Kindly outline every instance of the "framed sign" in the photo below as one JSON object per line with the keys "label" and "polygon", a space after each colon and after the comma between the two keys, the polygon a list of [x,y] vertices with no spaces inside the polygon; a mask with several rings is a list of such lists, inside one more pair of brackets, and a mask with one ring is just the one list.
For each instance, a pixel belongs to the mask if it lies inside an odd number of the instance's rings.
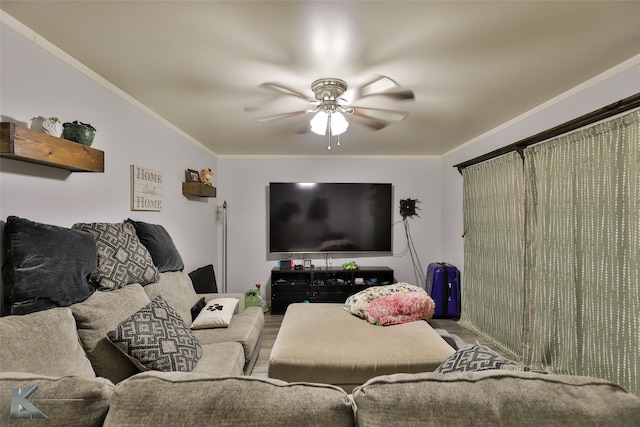
{"label": "framed sign", "polygon": [[163,176],[161,172],[135,165],[131,165],[131,211],[162,211],[163,187]]}

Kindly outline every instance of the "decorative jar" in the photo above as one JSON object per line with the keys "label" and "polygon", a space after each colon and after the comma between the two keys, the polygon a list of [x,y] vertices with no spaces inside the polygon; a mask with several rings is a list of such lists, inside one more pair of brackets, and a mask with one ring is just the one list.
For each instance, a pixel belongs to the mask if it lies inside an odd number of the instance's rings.
{"label": "decorative jar", "polygon": [[96,130],[94,127],[89,124],[82,123],[82,122],[75,121],[70,123],[68,122],[63,124],[63,128],[62,137],[69,140],[88,146],[91,146],[93,142]]}
{"label": "decorative jar", "polygon": [[42,116],[38,116],[31,119],[31,129],[37,130],[56,137],[60,137],[64,128],[57,117],[50,117],[46,118]]}

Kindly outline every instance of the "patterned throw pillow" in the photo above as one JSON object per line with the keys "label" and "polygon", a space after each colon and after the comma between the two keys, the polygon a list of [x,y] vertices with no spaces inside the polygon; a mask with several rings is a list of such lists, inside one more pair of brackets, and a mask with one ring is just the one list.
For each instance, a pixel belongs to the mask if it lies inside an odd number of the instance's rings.
{"label": "patterned throw pillow", "polygon": [[202,354],[202,348],[199,342],[177,312],[167,304],[165,300],[158,296],[148,305],[144,307],[122,322],[113,330],[107,333],[108,339],[122,352],[126,355],[142,370],[175,371],[189,372],[193,370]]}
{"label": "patterned throw pillow", "polygon": [[365,317],[368,322],[372,324],[378,324],[382,326],[406,323],[426,319],[430,319],[434,314],[435,304],[431,297],[425,293],[415,292],[403,292],[375,298],[364,310]]}
{"label": "patterned throw pillow", "polygon": [[527,371],[541,373],[548,373],[544,371],[535,370],[503,357],[487,347],[477,343],[469,345],[463,347],[444,361],[434,372],[442,373],[463,372],[480,371],[498,369],[516,371]]}
{"label": "patterned throw pillow", "polygon": [[201,329],[225,327],[229,326],[231,320],[239,301],[237,298],[218,298],[210,300],[198,315],[191,325],[191,329]]}
{"label": "patterned throw pillow", "polygon": [[158,271],[147,248],[141,243],[136,234],[134,227],[129,223],[76,223],[72,228],[78,230],[87,231],[95,237],[98,256],[98,268],[91,279],[98,284],[100,290],[107,291],[117,289],[132,283],[139,283],[143,285],[157,282],[159,278]]}
{"label": "patterned throw pillow", "polygon": [[379,297],[398,293],[413,292],[420,292],[426,294],[426,291],[420,287],[403,282],[397,284],[369,287],[353,295],[349,296],[345,302],[344,309],[352,314],[365,319],[365,315],[364,311],[371,301]]}

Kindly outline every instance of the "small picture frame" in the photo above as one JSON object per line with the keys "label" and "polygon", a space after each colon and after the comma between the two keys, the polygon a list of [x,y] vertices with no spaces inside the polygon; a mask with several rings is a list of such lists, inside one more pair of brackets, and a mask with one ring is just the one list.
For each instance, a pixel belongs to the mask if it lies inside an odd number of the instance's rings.
{"label": "small picture frame", "polygon": [[200,175],[198,171],[197,170],[187,169],[185,172],[185,176],[186,182],[199,182],[200,180]]}
{"label": "small picture frame", "polygon": [[303,261],[303,265],[305,269],[310,269],[312,264],[310,259],[306,259],[304,260]]}

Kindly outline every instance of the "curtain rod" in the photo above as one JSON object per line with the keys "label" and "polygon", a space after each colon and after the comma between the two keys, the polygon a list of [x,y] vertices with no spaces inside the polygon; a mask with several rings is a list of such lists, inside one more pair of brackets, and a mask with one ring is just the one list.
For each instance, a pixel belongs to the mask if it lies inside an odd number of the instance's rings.
{"label": "curtain rod", "polygon": [[524,159],[523,150],[526,147],[577,129],[624,112],[640,106],[640,92],[621,100],[554,127],[506,146],[453,166],[462,174],[462,170],[467,167],[480,163],[507,153],[513,151],[517,151]]}

